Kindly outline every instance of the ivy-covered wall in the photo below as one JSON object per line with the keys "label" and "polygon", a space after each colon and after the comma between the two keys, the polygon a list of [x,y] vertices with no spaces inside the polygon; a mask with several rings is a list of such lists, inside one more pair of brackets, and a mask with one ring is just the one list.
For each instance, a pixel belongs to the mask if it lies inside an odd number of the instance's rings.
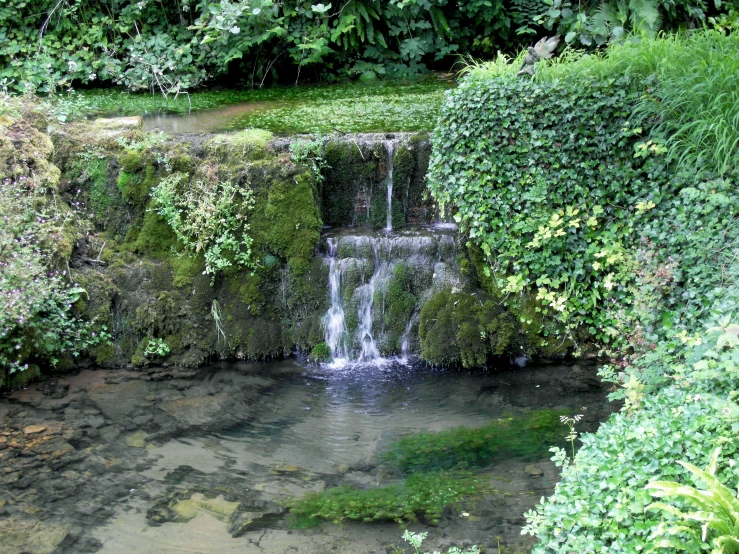
{"label": "ivy-covered wall", "polygon": [[[476,268],[491,294],[507,304],[524,322],[540,322],[538,342],[545,349],[557,340],[578,347],[594,340],[601,344],[620,345],[638,330],[626,321],[622,308],[633,303],[640,292],[634,278],[641,272],[657,272],[666,259],[657,251],[649,259],[653,267],[646,267],[645,234],[648,230],[659,244],[669,233],[663,224],[652,226],[685,185],[685,177],[673,175],[661,143],[648,137],[652,121],[636,120],[631,111],[646,84],[623,77],[600,82],[595,79],[539,81],[507,74],[491,80],[465,79],[457,90],[447,93],[441,124],[435,133],[429,178],[431,192],[439,203],[448,207],[476,250]],[[656,285],[655,298],[664,292]]]}

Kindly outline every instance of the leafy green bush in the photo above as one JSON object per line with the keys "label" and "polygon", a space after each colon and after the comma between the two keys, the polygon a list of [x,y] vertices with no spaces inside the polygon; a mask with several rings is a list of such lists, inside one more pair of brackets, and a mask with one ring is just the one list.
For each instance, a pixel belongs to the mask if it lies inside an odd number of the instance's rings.
{"label": "leafy green bush", "polygon": [[[431,192],[439,202],[452,206],[462,227],[486,255],[491,288],[516,313],[521,313],[527,298],[535,298],[545,336],[561,336],[568,329],[575,344],[591,338],[602,344],[635,346],[640,353],[652,348],[663,337],[699,329],[700,316],[724,294],[722,273],[733,260],[732,245],[739,239],[734,222],[739,214],[732,176],[717,180],[715,175],[727,172],[739,146],[739,125],[724,129],[713,121],[734,121],[739,102],[713,102],[713,98],[731,99],[739,88],[733,59],[722,62],[713,55],[734,48],[736,38],[707,30],[684,37],[655,39],[610,48],[604,56],[571,55],[541,67],[534,81],[515,79],[515,68],[503,59],[471,69],[459,88],[448,94],[442,117],[447,123],[437,129],[430,173]],[[690,63],[711,68],[716,80],[691,81]],[[667,102],[669,97],[695,100],[693,104]]]}
{"label": "leafy green bush", "polygon": [[525,459],[540,459],[546,457],[549,447],[553,444],[564,444],[565,432],[560,421],[560,416],[568,414],[568,410],[556,410],[540,409],[525,415],[493,420],[481,427],[459,427],[445,431],[429,433],[419,433],[406,436],[388,446],[387,450],[380,458],[381,462],[385,463],[405,474],[427,471],[433,471],[484,466],[501,457],[521,457]]}
{"label": "leafy green bush", "polygon": [[253,192],[246,186],[237,186],[230,182],[206,182],[202,180],[189,181],[185,174],[175,173],[164,178],[151,192],[156,212],[168,223],[187,252],[193,256],[203,251],[205,259],[205,272],[213,275],[217,272],[233,265],[254,269],[256,264],[251,255],[252,238],[248,233],[247,213],[253,206]]}
{"label": "leafy green bush", "polygon": [[681,511],[677,506],[663,502],[656,502],[647,507],[647,510],[661,511],[675,518],[672,522],[660,524],[654,531],[655,549],[667,548],[681,551],[698,552],[711,547],[714,554],[734,554],[739,552],[739,501],[735,493],[720,482],[716,476],[718,457],[722,448],[718,447],[713,453],[709,464],[706,470],[702,470],[691,464],[683,461],[678,462],[705,486],[700,489],[670,481],[653,481],[646,487],[653,496],[664,498],[698,509],[692,512]]}
{"label": "leafy green bush", "polygon": [[538,1],[533,8],[518,0],[511,11],[503,1],[465,1],[458,5],[441,0],[398,2],[355,0],[343,5],[292,1],[277,3],[266,0],[208,2],[204,0],[187,0],[181,3],[141,2],[130,0],[82,0],[75,2],[9,0],[0,7],[0,26],[4,47],[0,57],[0,80],[4,78],[16,89],[46,90],[49,84],[114,82],[133,90],[148,90],[175,95],[210,78],[231,72],[257,88],[268,80],[346,76],[372,79],[382,76],[402,77],[424,71],[428,66],[459,52],[493,52],[515,37],[533,33],[531,17],[545,8]]}
{"label": "leafy green bush", "polygon": [[[582,446],[573,465],[565,465],[554,495],[527,516],[529,524],[524,531],[538,536],[540,542],[533,552],[540,554],[577,552],[602,553],[621,553],[642,551],[654,545],[651,532],[661,521],[655,512],[644,512],[652,499],[644,487],[653,480],[683,480],[688,473],[674,462],[678,459],[705,466],[712,448],[723,443],[725,458],[735,458],[739,452],[739,441],[736,436],[734,421],[723,417],[720,411],[726,408],[736,410],[737,406],[711,394],[692,394],[682,389],[670,388],[654,396],[644,396],[639,410],[614,415],[594,434],[581,435]],[[735,481],[733,472],[724,472],[722,480]]]}
{"label": "leafy green bush", "polygon": [[611,307],[629,303],[633,281],[633,249],[640,239],[633,221],[646,215],[663,195],[669,195],[674,188],[662,156],[655,152],[641,158],[633,155],[644,128],[628,118],[641,88],[626,77],[603,83],[593,80],[537,82],[505,75],[490,81],[467,79],[446,98],[442,118],[446,123],[436,130],[429,176],[430,189],[438,202],[456,210],[455,219],[487,256],[486,272],[493,280],[495,292],[511,306],[528,294],[537,297],[545,333],[561,335],[561,326],[584,327],[601,342],[620,342],[623,337]]}
{"label": "leafy green bush", "polygon": [[65,243],[64,234],[68,215],[56,209],[47,196],[47,191],[28,179],[21,178],[17,181],[7,179],[0,181],[0,297],[0,383],[5,372],[12,373],[27,370],[34,364],[57,364],[62,353],[77,355],[86,348],[109,338],[105,329],[94,331],[89,322],[85,322],[72,315],[72,305],[86,292],[53,267],[55,248]]}
{"label": "leafy green bush", "polygon": [[348,519],[366,522],[381,520],[389,520],[401,522],[414,521],[420,516],[434,523],[438,522],[445,507],[464,498],[482,494],[488,488],[485,483],[471,474],[461,473],[428,473],[412,475],[402,484],[363,490],[345,486],[328,489],[321,492],[308,493],[303,498],[292,500],[289,504],[290,512],[298,517],[298,525],[303,527],[319,523],[321,518],[336,523]]}

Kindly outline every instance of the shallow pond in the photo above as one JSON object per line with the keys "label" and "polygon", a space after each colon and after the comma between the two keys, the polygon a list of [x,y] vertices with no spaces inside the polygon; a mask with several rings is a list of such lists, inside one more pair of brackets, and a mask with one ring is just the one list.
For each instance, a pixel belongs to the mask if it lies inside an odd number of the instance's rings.
{"label": "shallow pond", "polygon": [[341,485],[370,488],[402,480],[378,461],[390,443],[421,431],[442,431],[460,426],[479,427],[496,418],[522,417],[534,410],[565,408],[585,416],[578,430],[592,430],[613,410],[592,366],[555,365],[474,372],[437,371],[420,364],[350,365],[341,369],[306,365],[289,360],[264,364],[218,364],[198,370],[153,367],[143,371],[87,371],[10,394],[0,402],[0,535],[4,537],[0,552],[210,553],[307,552],[379,553],[394,552],[404,528],[430,531],[425,546],[430,550],[472,543],[487,545],[489,553],[507,544],[510,552],[526,551],[531,542],[519,536],[523,513],[551,491],[558,476],[544,444],[524,456],[496,458],[473,471],[495,489],[487,496],[446,509],[438,525],[347,522],[300,530],[283,506],[289,498]]}
{"label": "shallow pond", "polygon": [[189,95],[165,98],[160,95],[139,93],[134,94],[116,90],[88,91],[80,93],[77,99],[81,111],[91,115],[120,116],[143,115],[145,129],[179,133],[219,132],[249,128],[261,128],[280,134],[305,133],[400,131],[432,131],[444,97],[444,91],[454,86],[454,81],[446,76],[433,75],[421,79],[367,83],[349,83],[330,85],[194,92]]}

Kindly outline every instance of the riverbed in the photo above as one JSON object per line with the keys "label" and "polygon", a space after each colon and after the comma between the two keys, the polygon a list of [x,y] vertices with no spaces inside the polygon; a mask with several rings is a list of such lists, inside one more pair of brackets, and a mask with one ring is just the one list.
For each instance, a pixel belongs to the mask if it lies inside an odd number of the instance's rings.
{"label": "riverbed", "polygon": [[353,364],[339,368],[288,360],[269,363],[218,363],[200,369],[152,368],[141,370],[85,370],[76,375],[50,380],[10,394],[0,399],[0,553],[162,553],[169,552],[228,553],[368,553],[402,552],[404,528],[430,533],[423,547],[430,551],[472,544],[484,545],[489,551],[527,552],[531,539],[520,535],[524,512],[553,490],[559,471],[545,456],[499,459],[475,472],[490,483],[493,493],[446,509],[438,525],[410,522],[324,524],[311,529],[299,529],[284,505],[291,498],[341,485],[369,488],[396,482],[399,476],[387,473],[377,458],[394,439],[422,431],[441,431],[460,426],[478,427],[495,418],[514,417],[538,408],[565,409],[585,415],[577,431],[593,430],[617,407],[608,403],[594,364],[546,364],[519,369],[499,368],[470,372],[432,369],[422,363],[388,361],[372,364]]}

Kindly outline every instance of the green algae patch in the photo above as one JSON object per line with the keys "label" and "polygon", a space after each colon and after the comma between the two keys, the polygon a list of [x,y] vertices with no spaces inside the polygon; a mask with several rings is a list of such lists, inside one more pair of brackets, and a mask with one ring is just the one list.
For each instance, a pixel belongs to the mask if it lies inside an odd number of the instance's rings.
{"label": "green algae patch", "polygon": [[467,498],[473,498],[487,492],[490,488],[483,479],[479,478],[468,472],[440,472],[412,475],[401,484],[365,489],[360,489],[344,486],[309,493],[300,499],[294,499],[288,502],[289,510],[295,517],[296,528],[314,527],[324,521],[339,523],[345,520],[351,520],[364,522],[379,521],[393,521],[400,522],[416,521],[421,517],[433,524],[438,523],[445,507]]}
{"label": "green algae patch", "polygon": [[445,431],[410,435],[390,444],[380,457],[380,461],[402,474],[406,474],[462,468],[484,467],[497,459],[514,457],[526,460],[547,459],[551,445],[564,446],[566,431],[559,418],[569,414],[568,410],[541,409],[526,414],[493,420],[481,427],[459,427]]}

